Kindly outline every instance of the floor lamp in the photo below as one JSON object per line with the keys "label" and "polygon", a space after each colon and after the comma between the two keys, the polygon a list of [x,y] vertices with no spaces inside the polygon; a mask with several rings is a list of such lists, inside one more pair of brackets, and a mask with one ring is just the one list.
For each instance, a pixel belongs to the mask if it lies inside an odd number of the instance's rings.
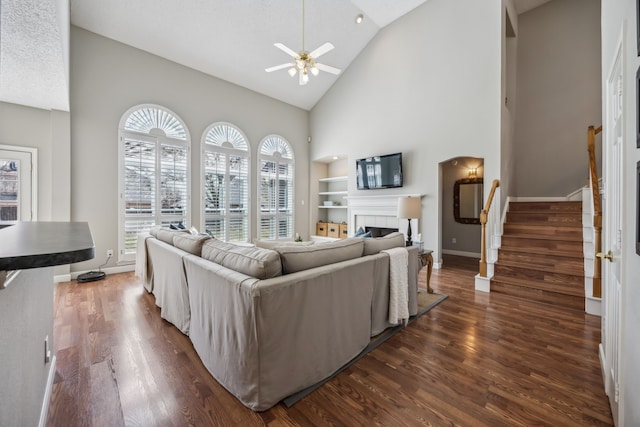
{"label": "floor lamp", "polygon": [[421,201],[420,197],[399,197],[398,202],[397,217],[401,219],[408,219],[408,226],[407,235],[406,246],[412,246],[411,218],[420,218],[422,214],[421,213]]}

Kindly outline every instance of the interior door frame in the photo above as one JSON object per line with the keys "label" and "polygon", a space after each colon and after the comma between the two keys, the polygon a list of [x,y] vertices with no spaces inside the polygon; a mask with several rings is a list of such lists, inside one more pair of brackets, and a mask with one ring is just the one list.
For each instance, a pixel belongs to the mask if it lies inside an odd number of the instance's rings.
{"label": "interior door frame", "polygon": [[[620,217],[622,206],[622,190],[624,171],[624,146],[627,142],[625,132],[625,116],[624,111],[627,107],[625,91],[625,41],[624,37],[626,24],[623,22],[611,64],[606,76],[603,76],[604,91],[603,96],[603,106],[604,130],[602,140],[603,168],[603,178],[605,199],[603,223],[602,251],[612,253],[613,259],[603,260],[602,279],[603,298],[602,300],[603,308],[601,328],[601,340],[599,352],[605,392],[608,397],[614,423],[618,424],[624,411],[624,402],[619,396],[624,378],[624,368],[621,363],[620,354],[621,331],[623,327],[620,311],[622,288],[619,292],[611,278],[616,277],[621,281],[620,272],[614,274],[614,268],[620,269],[622,244],[612,245],[612,238],[619,242],[622,238],[616,227],[616,216]],[[618,88],[621,98],[620,103],[622,110],[620,117],[622,132],[622,140],[620,144],[617,148],[612,140],[617,137],[613,132],[612,101],[611,81],[615,74],[621,75],[622,88]],[[614,169],[615,158],[619,158],[620,167]],[[613,182],[617,177],[613,174],[618,174],[617,185]],[[618,190],[618,195],[614,194],[614,189]],[[619,150],[616,157],[615,149]],[[617,197],[617,201],[612,199]]]}
{"label": "interior door frame", "polygon": [[38,217],[38,206],[37,202],[38,198],[38,148],[18,146],[0,144],[0,150],[21,152],[30,154],[31,158],[31,221],[37,221]]}

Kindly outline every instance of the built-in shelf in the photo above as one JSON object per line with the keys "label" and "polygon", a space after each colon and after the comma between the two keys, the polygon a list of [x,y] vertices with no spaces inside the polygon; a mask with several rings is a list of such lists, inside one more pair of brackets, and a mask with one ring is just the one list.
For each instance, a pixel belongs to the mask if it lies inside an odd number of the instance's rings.
{"label": "built-in shelf", "polygon": [[318,220],[324,222],[333,222],[337,223],[346,222],[347,218],[348,203],[345,201],[348,194],[348,188],[349,176],[331,176],[318,179]]}
{"label": "built-in shelf", "polygon": [[319,182],[339,182],[348,181],[348,176],[338,176],[336,177],[319,178]]}
{"label": "built-in shelf", "polygon": [[333,191],[321,192],[317,193],[321,196],[326,195],[348,195],[348,191],[344,190],[345,191]]}

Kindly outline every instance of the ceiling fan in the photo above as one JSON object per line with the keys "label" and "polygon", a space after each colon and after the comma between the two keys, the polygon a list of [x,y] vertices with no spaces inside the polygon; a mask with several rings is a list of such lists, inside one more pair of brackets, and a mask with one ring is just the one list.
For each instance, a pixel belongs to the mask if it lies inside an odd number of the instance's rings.
{"label": "ceiling fan", "polygon": [[302,51],[298,53],[281,43],[276,43],[273,45],[294,58],[293,62],[282,64],[265,69],[266,72],[272,72],[282,69],[289,68],[288,73],[293,78],[297,73],[299,76],[299,84],[304,85],[308,83],[310,74],[317,76],[321,70],[337,75],[342,71],[340,69],[316,62],[317,58],[335,48],[331,43],[327,42],[311,52],[304,51],[304,0],[302,0]]}

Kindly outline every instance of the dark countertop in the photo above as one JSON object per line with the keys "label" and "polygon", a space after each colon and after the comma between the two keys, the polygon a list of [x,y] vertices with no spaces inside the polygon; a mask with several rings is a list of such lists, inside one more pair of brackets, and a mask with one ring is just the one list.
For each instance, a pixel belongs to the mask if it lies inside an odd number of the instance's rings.
{"label": "dark countertop", "polygon": [[16,224],[0,229],[0,270],[16,270],[51,266],[62,265],[93,259],[95,255],[95,245],[87,222],[21,222]]}

